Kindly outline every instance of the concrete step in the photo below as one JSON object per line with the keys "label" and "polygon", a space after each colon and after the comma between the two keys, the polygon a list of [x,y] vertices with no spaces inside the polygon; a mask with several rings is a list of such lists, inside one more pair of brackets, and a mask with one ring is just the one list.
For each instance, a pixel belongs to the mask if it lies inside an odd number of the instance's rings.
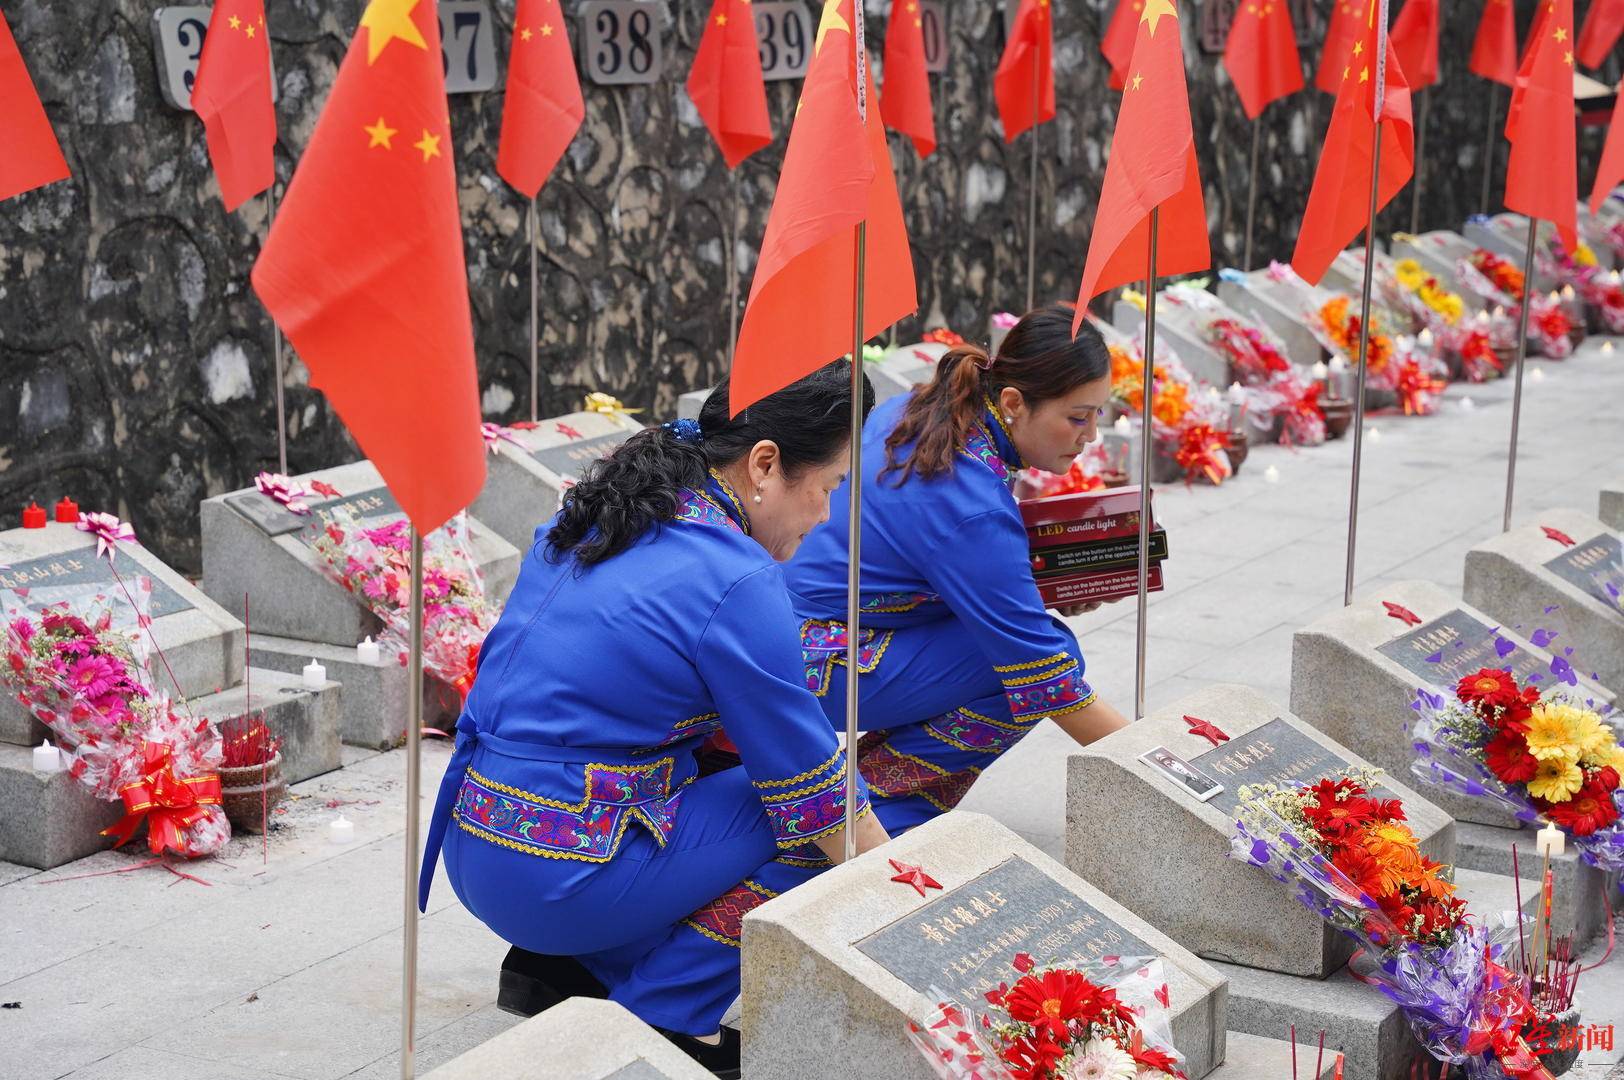
{"label": "concrete step", "polygon": [[[1281,1032],[1281,1038],[1272,1038],[1231,1031],[1226,1036],[1227,1049],[1224,1063],[1208,1076],[1207,1080],[1284,1080],[1289,1077],[1305,1080],[1330,1080],[1334,1076],[1336,1051],[1328,1040],[1321,1055],[1317,1029],[1307,1041],[1303,1041],[1307,1033],[1299,1029],[1295,1060],[1288,1029]],[[1320,1068],[1316,1074],[1316,1060],[1320,1060]]]}
{"label": "concrete step", "polygon": [[[407,670],[389,655],[378,665],[358,661],[355,648],[255,634],[250,643],[250,661],[257,667],[264,667],[297,676],[313,658],[325,667],[329,678],[343,685],[339,733],[343,743],[373,749],[388,749],[400,745],[405,736],[407,712]],[[423,724],[449,730],[460,710],[460,697],[454,688],[426,674],[424,691]]]}
{"label": "concrete step", "polygon": [[112,842],[99,834],[122,818],[122,803],[99,800],[65,771],[47,774],[32,769],[32,749],[0,741],[0,828],[0,860],[40,869],[51,869],[108,847]]}
{"label": "concrete step", "polygon": [[1466,901],[1469,911],[1486,919],[1491,919],[1518,910],[1518,899],[1520,894],[1522,913],[1527,917],[1534,917],[1539,907],[1539,883],[1537,879],[1525,878],[1519,883],[1509,875],[1465,869],[1456,866],[1455,877],[1458,897]]}
{"label": "concrete step", "polygon": [[192,714],[213,720],[217,724],[251,711],[262,714],[272,735],[281,741],[283,772],[288,783],[295,783],[338,769],[341,765],[339,736],[342,690],[338,682],[329,680],[318,690],[305,689],[301,677],[266,668],[250,667],[244,684],[188,702]]}
{"label": "concrete step", "polygon": [[[1552,860],[1554,892],[1553,925],[1558,936],[1573,933],[1580,948],[1595,939],[1607,926],[1609,891],[1617,887],[1616,877],[1582,862],[1570,844],[1564,854]],[[1458,822],[1456,867],[1510,876],[1513,868],[1512,845],[1516,844],[1518,869],[1524,877],[1537,881],[1541,871],[1541,861],[1536,849],[1535,828],[1515,830]]]}

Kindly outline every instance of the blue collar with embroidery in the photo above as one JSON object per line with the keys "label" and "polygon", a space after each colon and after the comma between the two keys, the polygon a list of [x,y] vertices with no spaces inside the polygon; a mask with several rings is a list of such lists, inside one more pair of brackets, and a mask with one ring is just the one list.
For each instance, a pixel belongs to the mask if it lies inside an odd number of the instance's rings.
{"label": "blue collar with embroidery", "polygon": [[1025,467],[1021,457],[1016,449],[1007,426],[990,399],[986,399],[980,419],[980,423],[990,437],[995,451],[1010,472],[1017,472]]}
{"label": "blue collar with embroidery", "polygon": [[745,535],[751,535],[751,523],[743,503],[731,486],[715,470],[711,470],[707,478],[703,494],[720,507]]}

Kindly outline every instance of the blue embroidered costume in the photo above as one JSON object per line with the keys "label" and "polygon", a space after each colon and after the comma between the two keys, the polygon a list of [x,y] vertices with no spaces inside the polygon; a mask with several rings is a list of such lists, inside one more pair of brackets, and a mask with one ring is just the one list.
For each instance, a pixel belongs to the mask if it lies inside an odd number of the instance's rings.
{"label": "blue embroidered costume", "polygon": [[[985,766],[1027,734],[1043,718],[1082,709],[1094,701],[1075,636],[1045,610],[1030,570],[1028,541],[1010,486],[1021,461],[990,405],[945,474],[900,482],[900,470],[879,478],[886,463],[885,443],[911,398],[903,395],[874,409],[863,431],[863,522],[861,556],[860,724],[868,733],[859,746],[860,768],[882,823],[893,836],[956,805]],[[831,519],[810,535],[785,569],[801,627],[806,682],[838,729],[844,725],[849,490],[834,495]],[[897,460],[904,463],[912,444],[898,448]]]}
{"label": "blue embroidered costume", "polygon": [[[623,1005],[652,1025],[689,1034],[711,1034],[738,992],[740,923],[745,913],[826,863],[813,841],[841,827],[845,810],[845,756],[804,680],[795,620],[780,568],[748,534],[748,520],[727,486],[713,480],[704,492],[685,492],[679,514],[610,559],[585,569],[571,557],[556,564],[544,558],[547,524],[539,531],[505,611],[483,646],[476,681],[457,726],[457,744],[433,817],[419,892],[424,904],[443,842],[447,876],[462,903],[502,938],[532,952],[577,957]],[[721,730],[737,747],[743,766],[697,779],[694,753],[707,735]]]}

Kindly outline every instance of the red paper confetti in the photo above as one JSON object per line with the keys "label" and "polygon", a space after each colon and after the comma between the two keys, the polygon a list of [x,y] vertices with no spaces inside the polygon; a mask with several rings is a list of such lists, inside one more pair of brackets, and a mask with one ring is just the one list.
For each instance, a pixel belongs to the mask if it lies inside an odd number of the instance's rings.
{"label": "red paper confetti", "polygon": [[310,481],[310,487],[312,491],[323,496],[331,498],[336,498],[341,497],[340,492],[333,486],[325,482],[317,480]]}
{"label": "red paper confetti", "polygon": [[1565,546],[1572,546],[1576,543],[1572,538],[1563,532],[1548,526],[1541,526],[1542,530],[1548,538]]}
{"label": "red paper confetti", "polygon": [[926,873],[920,866],[901,863],[894,859],[889,859],[890,864],[898,873],[889,880],[894,882],[903,883],[914,887],[920,896],[925,896],[927,888],[941,890],[942,886]]}
{"label": "red paper confetti", "polygon": [[1383,605],[1388,616],[1400,620],[1409,626],[1420,625],[1423,620],[1409,609],[1401,605],[1383,601]]}
{"label": "red paper confetti", "polygon": [[1183,719],[1188,726],[1191,734],[1205,738],[1211,745],[1216,747],[1225,742],[1229,741],[1229,736],[1216,726],[1208,722],[1186,714]]}

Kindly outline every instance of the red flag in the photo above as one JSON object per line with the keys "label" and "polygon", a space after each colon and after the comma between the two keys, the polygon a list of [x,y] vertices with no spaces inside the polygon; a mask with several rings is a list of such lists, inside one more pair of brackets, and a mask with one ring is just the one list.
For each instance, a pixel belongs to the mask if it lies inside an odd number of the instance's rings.
{"label": "red flag", "polygon": [[1085,266],[1073,333],[1084,319],[1088,302],[1100,293],[1126,283],[1144,280],[1148,275],[1149,219],[1152,210],[1160,207],[1157,258],[1159,276],[1206,270],[1211,263],[1205,210],[1193,139],[1178,13],[1172,0],[1148,0],[1140,17]]}
{"label": "red flag", "polygon": [[71,175],[43,106],[4,16],[0,11],[0,148],[0,201]]}
{"label": "red flag", "polygon": [[1243,6],[1237,7],[1226,40],[1223,63],[1240,97],[1247,116],[1255,121],[1270,102],[1302,90],[1304,83],[1294,29],[1286,0],[1248,0]]}
{"label": "red flag", "polygon": [[1124,88],[1126,71],[1132,60],[1132,53],[1137,34],[1137,28],[1144,9],[1144,0],[1117,0],[1110,20],[1101,41],[1101,51],[1109,64],[1108,88],[1119,91]]}
{"label": "red flag", "polygon": [[204,124],[209,152],[227,213],[269,188],[275,181],[274,149],[277,138],[277,122],[273,104],[270,47],[262,0],[222,0],[213,7],[193,88],[192,107]]}
{"label": "red flag", "polygon": [[1577,57],[1584,66],[1595,69],[1601,67],[1624,31],[1624,0],[1592,0],[1578,40]]}
{"label": "red flag", "polygon": [[733,414],[852,351],[856,225],[867,220],[864,334],[874,335],[918,308],[914,272],[883,124],[876,109],[870,109],[866,129],[856,96],[852,0],[824,0],[814,51],[796,115],[737,344],[732,375],[730,404]]}
{"label": "red flag", "polygon": [[1053,33],[1049,0],[1021,0],[1007,44],[995,74],[995,95],[1007,143],[1025,131],[1053,119],[1057,113],[1052,63],[1053,53]]}
{"label": "red flag", "polygon": [[1469,70],[1480,77],[1509,86],[1514,85],[1518,66],[1518,53],[1514,12],[1510,0],[1484,0],[1484,8],[1476,31],[1469,63]]}
{"label": "red flag", "polygon": [[[1601,205],[1624,178],[1624,104],[1615,103],[1607,137],[1589,203],[1592,214],[1599,212]],[[1624,95],[1619,100],[1624,103]]]}
{"label": "red flag", "polygon": [[1439,0],[1407,0],[1392,27],[1390,38],[1404,76],[1412,91],[1422,89],[1437,83],[1439,76],[1439,55],[1440,19]]}
{"label": "red flag", "polygon": [[583,124],[584,102],[567,31],[567,21],[552,0],[519,0],[510,54],[497,163],[498,173],[520,193],[534,199]]}
{"label": "red flag", "polygon": [[1569,252],[1575,249],[1577,237],[1577,173],[1572,0],[1542,0],[1543,17],[1536,21],[1535,31],[1518,73],[1504,133],[1511,144],[1506,177],[1505,207],[1531,217],[1554,222]]}
{"label": "red flag", "polygon": [[1378,0],[1370,0],[1370,12],[1350,50],[1296,245],[1291,265],[1306,281],[1317,284],[1340,251],[1366,228],[1378,106],[1376,94],[1379,83],[1384,89],[1379,116],[1382,133],[1381,166],[1378,184],[1378,209],[1385,206],[1412,178],[1414,154],[1410,91],[1389,39],[1386,43],[1385,64],[1377,59],[1380,28],[1377,23]]}
{"label": "red flag", "polygon": [[434,3],[423,0],[370,0],[251,278],[257,292],[311,371],[312,384],[325,393],[418,530],[431,531],[471,502],[484,483],[485,466],[466,272],[438,25]]}
{"label": "red flag", "polygon": [[881,115],[887,126],[910,137],[920,158],[928,157],[937,145],[930,85],[926,62],[922,18],[917,0],[895,0],[887,27],[884,58],[885,79],[881,94]]}
{"label": "red flag", "polygon": [[1334,0],[1329,23],[1321,50],[1321,58],[1315,81],[1316,88],[1332,95],[1338,95],[1343,82],[1342,71],[1349,62],[1352,47],[1360,38],[1364,25],[1365,12],[1359,0]]}
{"label": "red flag", "polygon": [[726,164],[731,170],[752,154],[771,143],[773,137],[755,27],[748,0],[714,0],[687,82],[687,91],[722,152]]}

